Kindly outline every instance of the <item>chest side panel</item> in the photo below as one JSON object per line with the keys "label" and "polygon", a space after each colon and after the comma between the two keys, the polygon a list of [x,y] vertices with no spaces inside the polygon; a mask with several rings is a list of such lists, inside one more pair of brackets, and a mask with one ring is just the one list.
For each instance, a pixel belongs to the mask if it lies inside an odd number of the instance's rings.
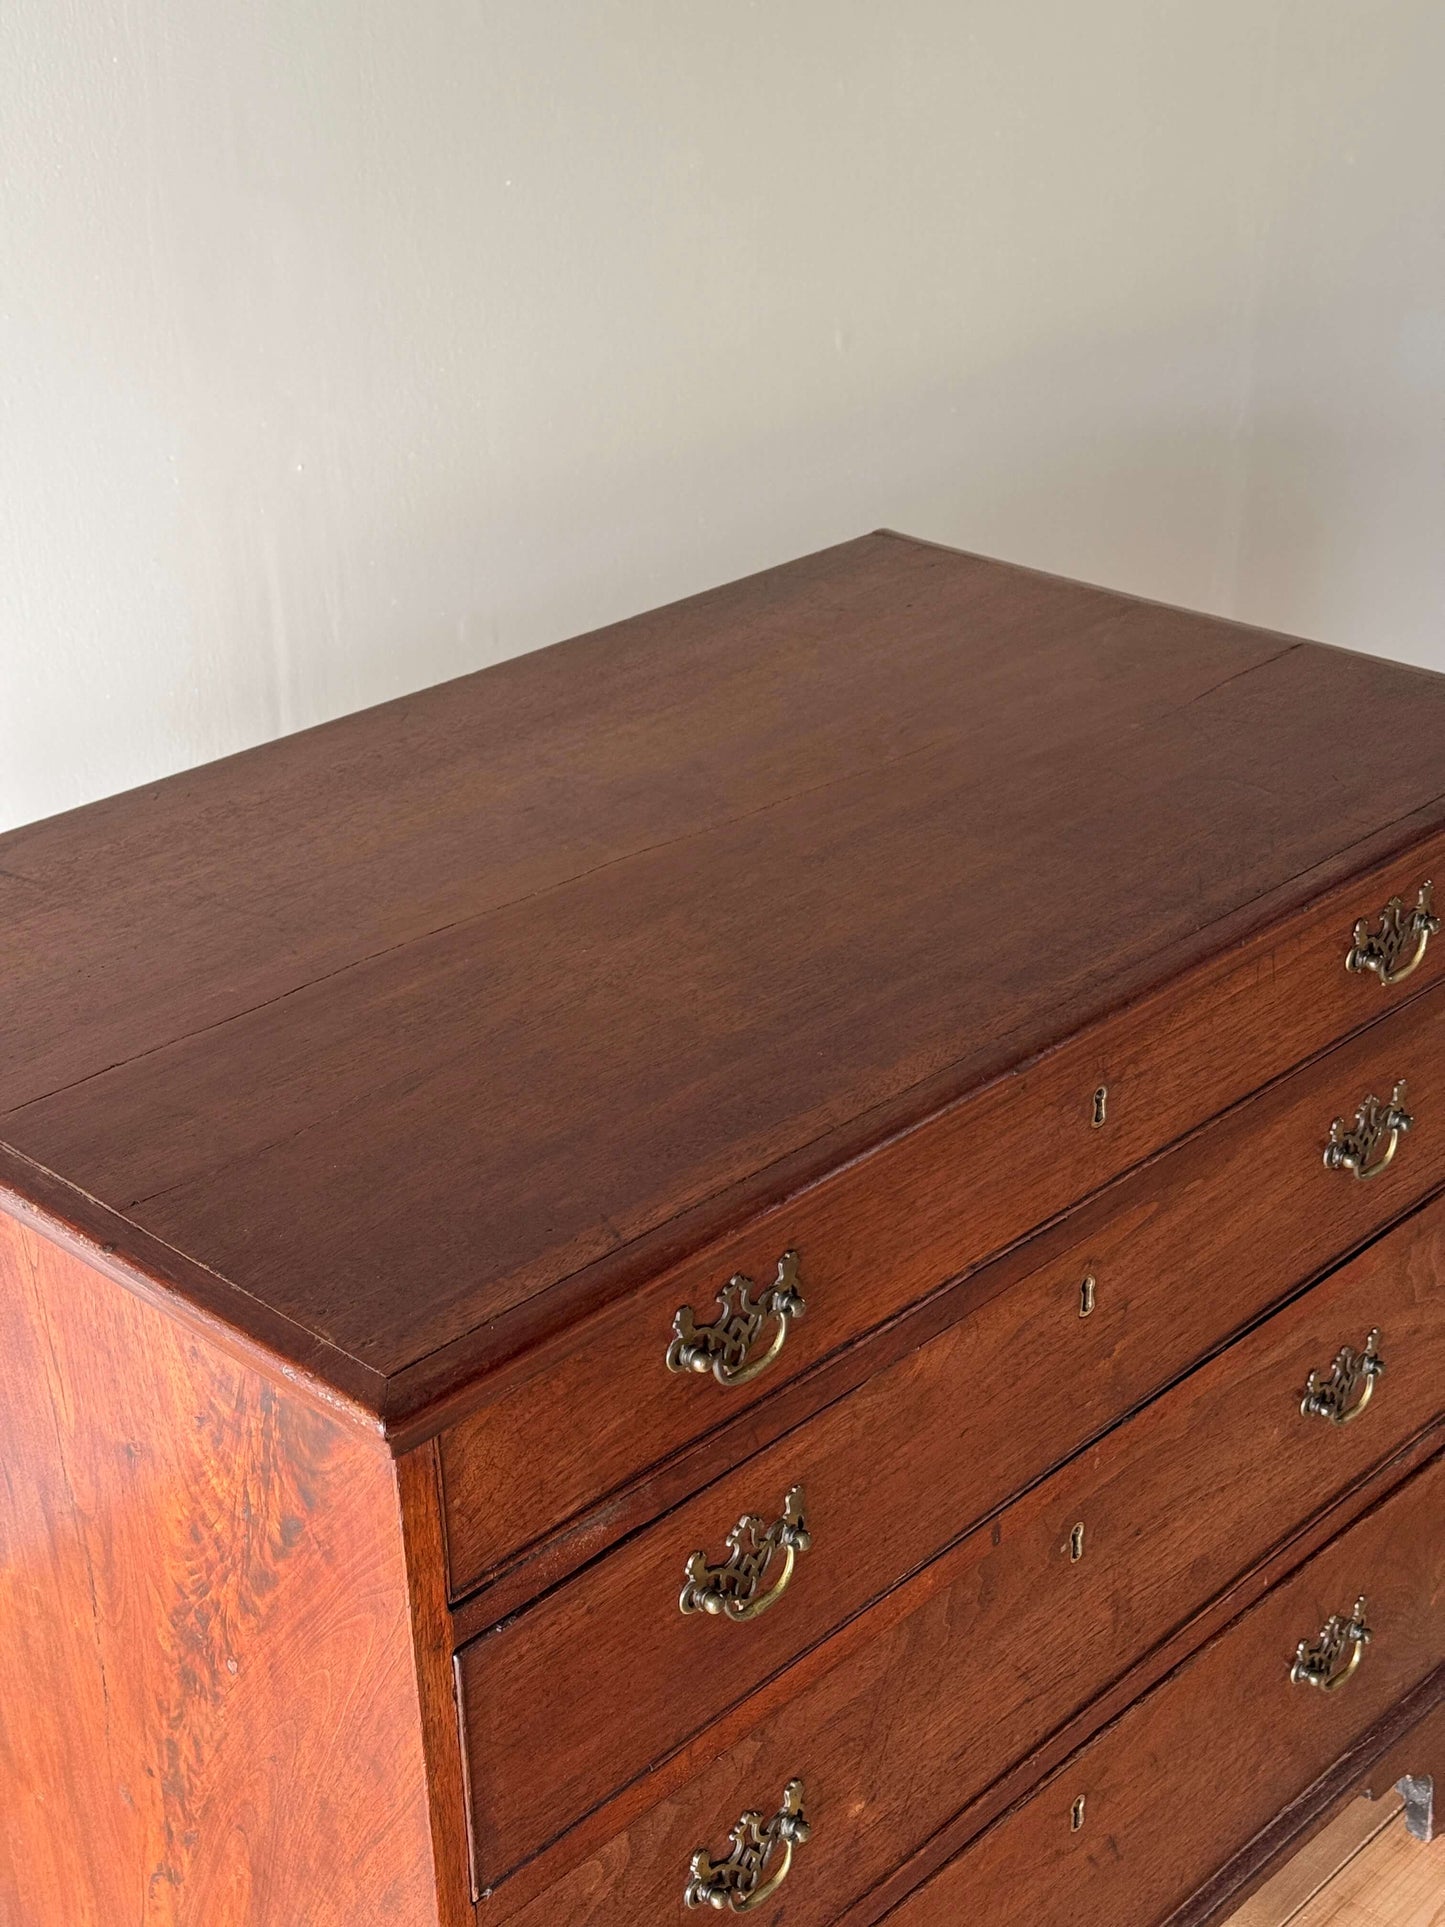
{"label": "chest side panel", "polygon": [[274,1385],[27,1228],[0,1217],[0,1678],[0,1919],[35,1927],[219,1927],[219,1923],[306,1922],[308,1927],[437,1922],[395,1475],[386,1457],[343,1421]]}

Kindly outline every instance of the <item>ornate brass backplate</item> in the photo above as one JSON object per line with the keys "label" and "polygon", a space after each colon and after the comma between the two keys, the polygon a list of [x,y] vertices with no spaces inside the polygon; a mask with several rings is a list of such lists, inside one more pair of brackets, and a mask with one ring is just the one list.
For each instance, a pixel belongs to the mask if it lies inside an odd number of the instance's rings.
{"label": "ornate brass backplate", "polygon": [[1393,985],[1410,976],[1422,964],[1429,939],[1441,929],[1441,920],[1433,911],[1433,884],[1428,880],[1421,886],[1415,907],[1407,911],[1400,896],[1392,897],[1378,918],[1378,928],[1371,930],[1368,919],[1360,919],[1354,926],[1353,941],[1345,959],[1348,971],[1375,973],[1383,985]]}
{"label": "ornate brass backplate", "polygon": [[1346,1425],[1359,1418],[1370,1402],[1376,1382],[1386,1369],[1379,1351],[1381,1334],[1377,1328],[1368,1334],[1363,1351],[1347,1345],[1340,1349],[1328,1374],[1315,1370],[1310,1373],[1300,1408],[1302,1415],[1321,1417],[1337,1425]]}
{"label": "ornate brass backplate", "polygon": [[[741,1385],[760,1375],[780,1354],[792,1321],[803,1316],[806,1309],[800,1286],[798,1253],[789,1250],[779,1259],[776,1280],[760,1292],[752,1279],[738,1272],[718,1294],[719,1316],[710,1324],[698,1325],[692,1306],[680,1307],[674,1318],[674,1334],[665,1357],[669,1371],[710,1373],[723,1385]],[[775,1328],[767,1348],[755,1354],[755,1348],[770,1324]]]}
{"label": "ornate brass backplate", "polygon": [[1347,1126],[1343,1116],[1333,1120],[1324,1154],[1326,1168],[1348,1170],[1358,1179],[1370,1179],[1382,1173],[1394,1159],[1400,1137],[1412,1127],[1414,1120],[1404,1106],[1406,1085],[1403,1080],[1395,1084],[1389,1104],[1383,1104],[1373,1095],[1368,1095],[1358,1108],[1353,1125]]}
{"label": "ornate brass backplate", "polygon": [[719,1911],[746,1912],[758,1907],[775,1892],[790,1873],[794,1847],[807,1841],[811,1831],[803,1812],[804,1787],[800,1779],[789,1782],[779,1811],[767,1821],[756,1811],[745,1812],[732,1829],[726,1856],[716,1860],[703,1848],[693,1854],[684,1898],[687,1908],[710,1907]]}
{"label": "ornate brass backplate", "polygon": [[1366,1599],[1361,1595],[1350,1615],[1332,1615],[1317,1638],[1300,1642],[1290,1673],[1291,1681],[1327,1691],[1339,1690],[1354,1673],[1372,1636],[1366,1620]]}
{"label": "ornate brass backplate", "polygon": [[[698,1550],[689,1558],[679,1604],[682,1613],[702,1612],[740,1622],[758,1617],[780,1599],[790,1583],[797,1554],[807,1551],[812,1543],[803,1515],[804,1495],[801,1487],[793,1487],[785,1497],[781,1516],[769,1525],[756,1515],[744,1515],[727,1535],[727,1557],[718,1564],[710,1564],[705,1553]],[[764,1582],[775,1563],[780,1566],[771,1586],[764,1590]]]}

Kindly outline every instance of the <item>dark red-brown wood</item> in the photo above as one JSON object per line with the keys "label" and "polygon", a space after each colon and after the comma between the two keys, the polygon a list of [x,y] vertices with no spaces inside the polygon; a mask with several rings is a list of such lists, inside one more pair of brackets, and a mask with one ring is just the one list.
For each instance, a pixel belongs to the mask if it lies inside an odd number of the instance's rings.
{"label": "dark red-brown wood", "polygon": [[[722,1752],[700,1750],[692,1779],[656,1791],[645,1809],[595,1847],[565,1875],[512,1913],[506,1885],[493,1900],[499,1916],[532,1927],[590,1927],[620,1916],[664,1920],[669,1899],[681,1893],[692,1848],[720,1841],[744,1808],[766,1809],[773,1783],[801,1776],[810,1791],[815,1836],[776,1918],[790,1927],[827,1927],[978,1793],[1118,1672],[1151,1621],[1161,1635],[1172,1627],[1171,1592],[1180,1602],[1207,1589],[1205,1572],[1191,1594],[1187,1563],[1190,1522],[1155,1507],[1153,1478],[1165,1456],[1188,1452],[1184,1434],[1165,1440],[1185,1415],[1177,1406],[1140,1459],[1148,1479],[1137,1522],[1130,1514],[1124,1460],[1059,1474],[887,1603],[874,1637],[841,1635],[824,1650],[823,1672]],[[1246,1782],[1258,1752],[1277,1763],[1275,1779],[1261,1783],[1252,1807],[1262,1823],[1443,1658],[1436,1600],[1445,1578],[1445,1539],[1431,1528],[1445,1496],[1445,1462],[1437,1454],[1431,1468],[1351,1530],[1247,1615],[1263,1625],[1242,1667],[1260,1704],[1243,1699],[1212,1770]],[[1382,1638],[1348,1693],[1316,1696],[1339,1716],[1323,1744],[1303,1688],[1269,1691],[1273,1667],[1285,1686],[1296,1641],[1319,1632],[1334,1584],[1350,1588],[1343,1610],[1368,1589]],[[1207,1876],[1239,1843],[1193,1819],[1173,1830]],[[1268,1510],[1233,1471],[1230,1490],[1210,1513],[1216,1530]],[[1069,1532],[1081,1514],[1103,1529],[1099,1567],[1069,1563]],[[1146,1865],[1140,1872],[1138,1907],[1115,1907],[1112,1919],[1152,1920]],[[981,1883],[972,1913],[1014,1904],[1010,1887]],[[1182,1701],[1204,1719],[1219,1679]],[[1176,1701],[1173,1716],[1181,1752],[1194,1736]],[[1138,1582],[1158,1539],[1159,1565],[1148,1586]],[[1229,1553],[1219,1544],[1213,1555],[1226,1571]],[[1282,1640],[1276,1625],[1298,1626]]]}
{"label": "dark red-brown wood", "polygon": [[11,1927],[427,1927],[438,1919],[395,1468],[386,1450],[307,1398],[291,1394],[0,1213],[0,1921]]}
{"label": "dark red-brown wood", "polygon": [[398,1459],[397,1472],[410,1590],[420,1718],[430,1798],[430,1814],[440,1927],[474,1927],[471,1868],[474,1857],[454,1679],[453,1629],[447,1609],[442,1517],[438,1497],[435,1441],[430,1440]]}
{"label": "dark red-brown wood", "polygon": [[[920,1852],[840,1917],[837,1927],[877,1927],[894,1905],[1047,1779],[1092,1734],[1100,1732],[1183,1661],[1366,1510],[1383,1491],[1426,1463],[1440,1449],[1442,1433],[1439,1423],[1417,1439],[1368,1488],[1359,1489],[1302,1528],[1277,1553],[1190,1622],[1085,1711],[935,1834]],[[1188,1927],[1216,1918],[1219,1895],[1247,1888],[1342,1799],[1360,1790],[1364,1773],[1445,1696],[1445,1667],[1401,1697],[1389,1715],[1338,1759],[1239,1854],[1229,1857],[1183,1909],[1177,1927],[1197,1903],[1200,1918]]]}
{"label": "dark red-brown wood", "polygon": [[1248,1895],[1348,1803],[1375,1786],[1389,1786],[1392,1762],[1404,1758],[1418,1765],[1434,1756],[1445,1713],[1445,1669],[1444,1665],[1401,1698],[1386,1717],[1358,1740],[1258,1833],[1163,1923],[1163,1927],[1224,1927]]}
{"label": "dark red-brown wood", "polygon": [[[550,652],[0,839],[0,981],[5,987],[0,1139],[70,1187],[73,1217],[104,1207],[223,1281],[229,1320],[400,1424],[516,1347],[556,1333],[794,1185],[1307,906],[1332,885],[1424,843],[1445,824],[1445,681],[881,534]],[[1126,1104],[1116,1135],[1073,1174],[1088,1189],[1207,1113],[1144,1120]],[[1381,1007],[1378,985],[1358,978],[1336,987],[1363,1023]],[[1292,995],[1307,1050],[1341,1028]],[[29,1166],[12,1159],[3,1175],[25,1193]]]}
{"label": "dark red-brown wood", "polygon": [[[1062,1301],[1019,1321],[1006,1294],[986,1317],[965,1322],[706,1492],[575,1582],[462,1651],[462,1676],[471,1713],[472,1781],[484,1884],[491,1882],[928,1559],[1037,1472],[1087,1418],[1073,1409],[1089,1365],[1070,1356],[1091,1341]],[[1068,1560],[1029,1581],[1083,1640],[1102,1588],[1123,1590],[1130,1561],[1134,1597],[1096,1642],[1119,1671],[1291,1528],[1436,1418],[1445,1381],[1445,1201],[1438,1200],[1174,1390],[1163,1404],[1085,1455],[1058,1505],[1086,1522],[1087,1551],[1074,1574]],[[677,1601],[688,1553],[700,1545],[719,1555],[724,1531],[745,1509],[771,1516],[792,1484],[803,1484],[813,1542],[776,1607],[741,1626],[679,1613]],[[1380,1327],[1388,1371],[1363,1418],[1343,1429],[1299,1415],[1299,1400],[1311,1369],[1327,1370],[1343,1345],[1362,1346],[1370,1329]],[[1008,1657],[1008,1614],[1025,1606],[1003,1580],[974,1612],[974,1635],[1000,1676],[989,1696],[997,1731],[1008,1727],[1005,1680],[1021,1669]],[[578,1693],[576,1654],[586,1651],[588,1690]],[[1036,1715],[1065,1668],[1031,1700]],[[920,1711],[915,1764],[927,1756]],[[548,1735],[545,1753],[528,1746],[535,1733]]]}
{"label": "dark red-brown wood", "polygon": [[[1228,1893],[1213,1892],[1203,1908],[1191,1903],[1223,1861],[1240,1854],[1395,1709],[1418,1684],[1435,1697],[1443,1658],[1438,1599],[1445,1584],[1445,1538],[1435,1529],[1445,1500],[1444,1462],[1437,1460],[1192,1659],[909,1901],[887,1916],[891,1927],[948,1927],[980,1915],[1001,1927],[1115,1927],[1123,1919],[1142,1927],[1216,1919]],[[1329,1696],[1289,1682],[1290,1657],[1298,1639],[1312,1637],[1332,1612],[1348,1612],[1361,1590],[1370,1594],[1375,1640],[1349,1687]],[[1083,1825],[1073,1827],[1075,1801],[1084,1798]]]}
{"label": "dark red-brown wood", "polygon": [[[1344,966],[1353,925],[1445,873],[1445,680],[883,535],[0,840],[0,1918],[23,1927],[361,1927],[672,1920],[689,1854],[803,1772],[818,1833],[764,1918],[780,1927],[870,1927],[974,1842],[978,1852],[1077,1747],[1147,1730],[1154,1686],[1189,1718],[1227,1622],[1299,1599],[1298,1568],[1347,1527],[1380,1554],[1371,1600],[1396,1639],[1350,1692],[1340,1751],[1300,1743],[1244,1811],[1219,1806],[1162,1856],[1120,1806],[1131,1868],[1113,1910],[1211,1909],[1420,1718],[1439,1641],[1418,1601],[1439,1590],[1439,1468],[1382,1502],[1441,1449],[1445,939],[1394,989]],[[772,1371],[744,1389],[668,1374],[663,1357],[679,1305],[706,1316],[731,1271],[767,1278],[785,1247],[800,1253],[808,1308]],[[748,1627],[677,1614],[684,1559],[801,1481],[815,1541],[778,1611]],[[1366,1186],[1320,1162],[1329,1119],[1405,1077],[1416,1124],[1387,1175]],[[1335,1433],[1297,1410],[1305,1372],[1381,1324],[1389,1374],[1361,1425]],[[1286,1724],[1262,1674],[1234,1721],[1243,1758],[1284,1759]]]}
{"label": "dark red-brown wood", "polygon": [[[912,1389],[895,1391],[916,1440],[936,1417],[944,1453],[957,1384],[969,1383],[992,1421],[988,1447],[1011,1469],[977,1495],[985,1511],[1028,1474],[1038,1475],[1317,1271],[1361,1243],[1445,1180],[1445,989],[1436,987],[1138,1170],[977,1276],[959,1307],[995,1300],[981,1321],[965,1321],[931,1369],[917,1364]],[[747,1398],[696,1376],[682,1379],[663,1370],[664,1327],[649,1354],[619,1348],[611,1380],[590,1374],[598,1353],[584,1345],[553,1375],[533,1370],[510,1398],[495,1397],[440,1440],[452,1585],[458,1595],[515,1548],[563,1524],[578,1491],[594,1497],[650,1464],[675,1426],[713,1427],[712,1464],[721,1471],[727,1450],[715,1431]],[[797,1238],[811,1310],[789,1338],[805,1355],[820,1352],[894,1303],[909,1266],[831,1272],[809,1237]],[[1415,1124],[1386,1173],[1366,1183],[1324,1168],[1321,1154],[1332,1118],[1406,1078]],[[875,1213],[896,1205],[899,1187],[882,1183],[868,1194]],[[621,1503],[594,1515],[592,1538],[627,1516]],[[1085,1275],[1095,1278],[1093,1315],[1081,1322],[1078,1296]],[[874,1406],[891,1395],[875,1384],[864,1401]],[[549,1440],[545,1454],[528,1451],[534,1438]],[[1049,1396],[1054,1386],[1067,1386],[1065,1403]]]}
{"label": "dark red-brown wood", "polygon": [[1389,1795],[1405,1775],[1411,1776],[1408,1829],[1423,1839],[1434,1835],[1422,1830],[1424,1813],[1439,1814],[1422,1790],[1420,1778],[1445,1784],[1445,1672],[1445,1668],[1406,1695],[1393,1711],[1286,1807],[1170,1916],[1164,1927],[1209,1927],[1232,1920],[1244,1901],[1344,1810],[1361,1799]]}

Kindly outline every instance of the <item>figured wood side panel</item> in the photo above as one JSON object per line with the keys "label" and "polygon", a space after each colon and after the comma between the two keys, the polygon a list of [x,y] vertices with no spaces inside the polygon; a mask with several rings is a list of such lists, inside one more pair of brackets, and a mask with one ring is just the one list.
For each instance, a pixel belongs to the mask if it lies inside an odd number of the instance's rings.
{"label": "figured wood side panel", "polygon": [[387,1457],[344,1420],[288,1393],[12,1219],[0,1216],[0,1838],[0,1922],[11,1927],[431,1927],[437,1919],[395,1472]]}

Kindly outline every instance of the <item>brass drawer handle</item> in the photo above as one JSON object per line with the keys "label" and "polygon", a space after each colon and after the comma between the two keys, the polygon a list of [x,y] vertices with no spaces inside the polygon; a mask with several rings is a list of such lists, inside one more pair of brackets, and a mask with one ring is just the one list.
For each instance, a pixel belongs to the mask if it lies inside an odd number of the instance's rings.
{"label": "brass drawer handle", "polygon": [[[1328,1692],[1339,1690],[1354,1674],[1372,1637],[1366,1618],[1366,1601],[1363,1596],[1358,1599],[1350,1616],[1332,1615],[1316,1640],[1300,1641],[1290,1673],[1291,1680]],[[1349,1658],[1341,1663],[1348,1648]]]}
{"label": "brass drawer handle", "polygon": [[[742,1622],[759,1617],[781,1598],[791,1582],[797,1555],[810,1549],[811,1539],[803,1515],[804,1493],[797,1485],[786,1494],[781,1516],[770,1525],[755,1515],[744,1515],[727,1535],[728,1557],[717,1565],[709,1564],[705,1552],[697,1551],[689,1558],[679,1604],[682,1613],[702,1612]],[[782,1566],[771,1588],[760,1589],[779,1552]]]}
{"label": "brass drawer handle", "polygon": [[1347,1126],[1344,1117],[1337,1117],[1332,1123],[1324,1156],[1326,1168],[1349,1170],[1357,1179],[1366,1180],[1380,1175],[1392,1162],[1401,1136],[1412,1128],[1414,1118],[1404,1107],[1406,1086],[1403,1080],[1395,1084],[1389,1104],[1383,1104],[1373,1095],[1368,1095],[1358,1108],[1353,1126]]}
{"label": "brass drawer handle", "polygon": [[1385,1363],[1379,1353],[1381,1333],[1376,1328],[1368,1334],[1363,1350],[1358,1352],[1350,1345],[1342,1346],[1327,1376],[1316,1369],[1310,1372],[1300,1409],[1303,1416],[1318,1416],[1340,1426],[1351,1424],[1364,1413],[1372,1398],[1376,1382],[1385,1370]]}
{"label": "brass drawer handle", "polygon": [[1355,972],[1375,972],[1383,986],[1395,985],[1409,977],[1422,963],[1430,938],[1441,929],[1441,920],[1433,911],[1433,884],[1427,880],[1419,890],[1416,906],[1407,912],[1400,896],[1392,897],[1378,918],[1378,929],[1371,931],[1368,918],[1359,920],[1354,926],[1353,941],[1346,958],[1346,969]]}
{"label": "brass drawer handle", "polygon": [[[737,1272],[718,1295],[719,1315],[711,1324],[698,1325],[692,1306],[680,1307],[674,1318],[674,1334],[665,1357],[669,1371],[710,1373],[724,1386],[744,1385],[768,1368],[781,1352],[793,1320],[803,1317],[806,1307],[800,1290],[798,1253],[789,1250],[779,1259],[775,1283],[755,1295],[755,1281]],[[770,1344],[756,1357],[752,1350],[770,1323],[776,1327]]]}
{"label": "brass drawer handle", "polygon": [[794,1847],[807,1841],[811,1830],[802,1810],[805,1789],[799,1779],[788,1783],[779,1812],[766,1821],[758,1811],[745,1812],[731,1830],[726,1857],[715,1861],[706,1849],[699,1849],[693,1856],[684,1897],[687,1908],[710,1907],[718,1911],[747,1912],[762,1905],[785,1881],[791,1869]]}

